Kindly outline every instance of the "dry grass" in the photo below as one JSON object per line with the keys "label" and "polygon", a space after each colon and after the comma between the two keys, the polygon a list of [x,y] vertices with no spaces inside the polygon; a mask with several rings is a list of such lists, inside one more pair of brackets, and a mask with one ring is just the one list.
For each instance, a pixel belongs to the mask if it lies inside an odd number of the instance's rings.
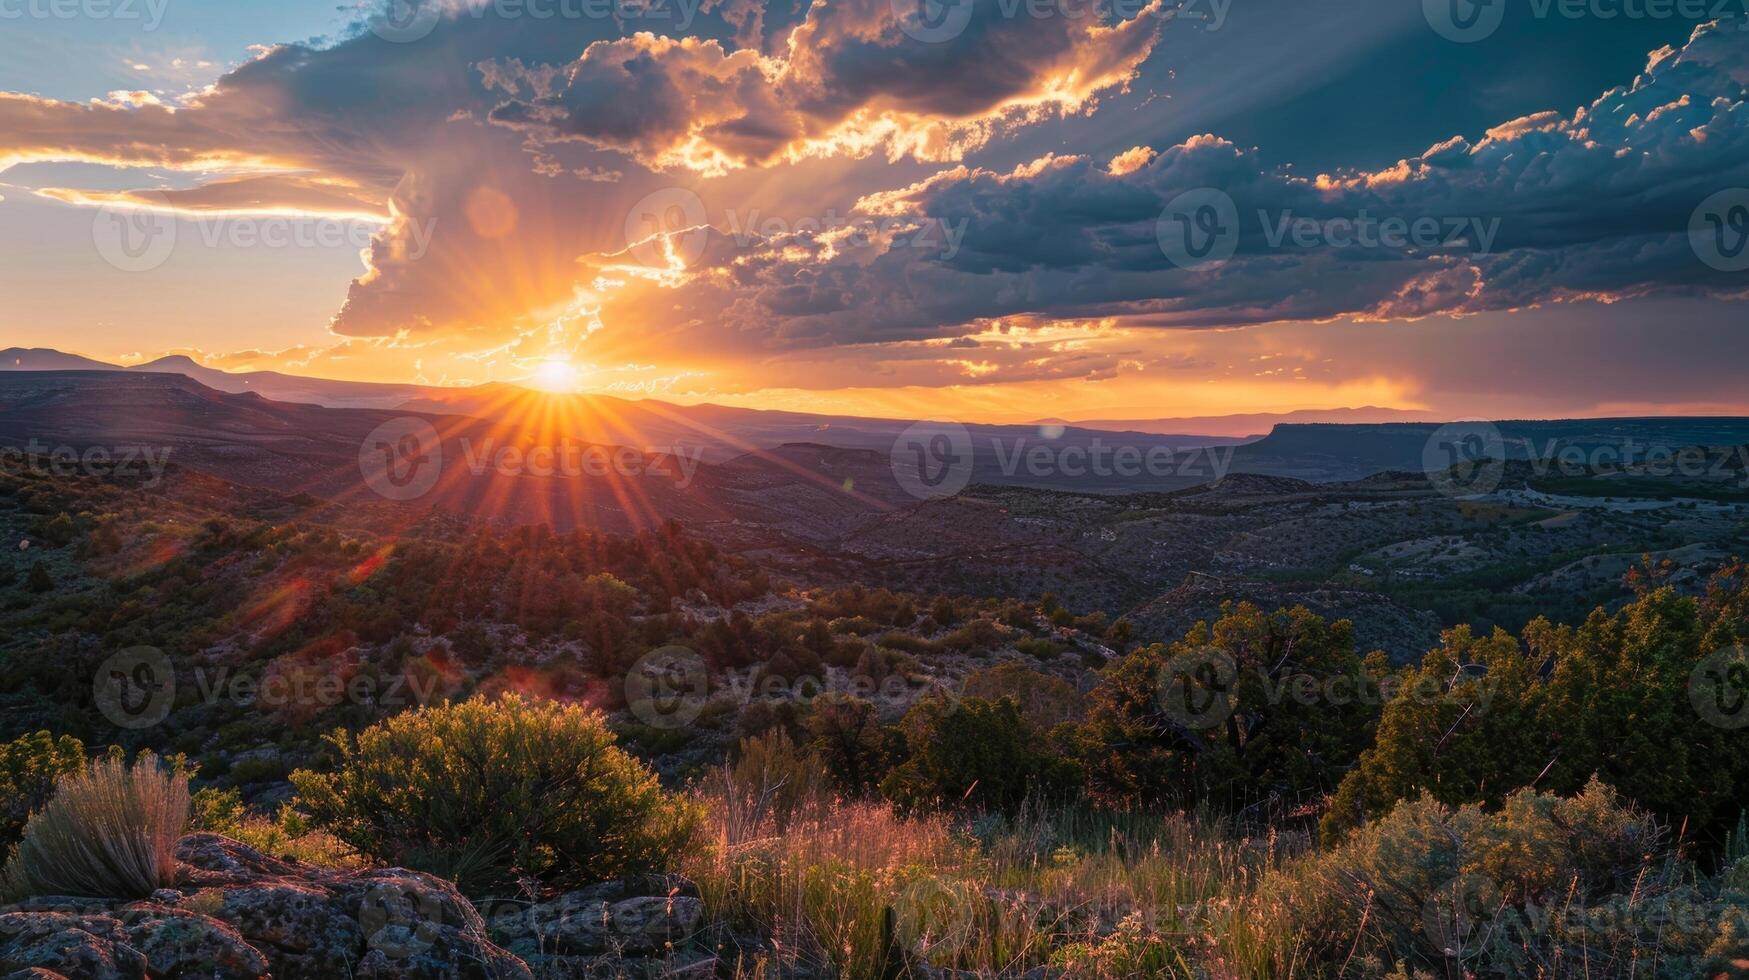
{"label": "dry grass", "polygon": [[742,952],[737,976],[781,975],[802,967],[847,976],[923,976],[923,967],[959,969],[978,976],[1017,977],[1049,964],[1089,978],[1207,976],[1210,963],[1225,977],[1295,976],[1296,943],[1246,919],[1256,911],[1237,900],[1292,858],[1294,849],[1275,839],[1243,841],[1221,832],[1215,824],[1176,814],[1125,814],[1069,809],[963,823],[935,816],[902,817],[885,803],[841,801],[812,796],[795,805],[787,787],[725,775],[705,788],[706,829],[685,871],[696,883],[725,944],[734,936],[770,937],[770,945],[756,953]]}
{"label": "dry grass", "polygon": [[786,811],[775,808],[760,794],[721,790],[708,799],[709,813],[700,841],[684,871],[697,882],[713,921],[728,932],[770,936],[769,960],[781,972],[801,967],[824,968],[844,976],[882,976],[893,967],[892,923],[888,912],[916,882],[955,868],[964,858],[964,849],[943,820],[902,820],[886,804],[808,801]]}
{"label": "dry grass", "polygon": [[114,898],[140,898],[175,882],[174,848],[189,820],[189,795],[186,775],[167,773],[155,757],[145,753],[131,766],[114,757],[101,759],[84,770],[61,777],[48,804],[28,821],[22,842],[6,870],[6,892],[27,895],[59,895]]}

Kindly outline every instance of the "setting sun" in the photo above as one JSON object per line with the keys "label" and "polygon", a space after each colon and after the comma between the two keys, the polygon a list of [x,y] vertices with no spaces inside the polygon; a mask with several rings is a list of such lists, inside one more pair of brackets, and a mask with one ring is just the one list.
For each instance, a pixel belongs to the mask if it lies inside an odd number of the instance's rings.
{"label": "setting sun", "polygon": [[568,361],[555,359],[542,362],[528,378],[528,383],[541,390],[556,393],[569,393],[577,390],[581,378],[577,367]]}

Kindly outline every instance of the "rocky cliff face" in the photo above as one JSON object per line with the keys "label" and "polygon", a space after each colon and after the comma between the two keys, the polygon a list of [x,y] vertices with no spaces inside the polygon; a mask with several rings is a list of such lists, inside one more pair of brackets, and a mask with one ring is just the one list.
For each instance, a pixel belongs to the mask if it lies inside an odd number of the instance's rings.
{"label": "rocky cliff face", "polygon": [[[133,902],[43,896],[0,909],[0,976],[8,980],[156,980],[162,978],[321,980],[338,977],[370,977],[397,980],[530,980],[537,975],[583,975],[601,955],[654,957],[671,963],[676,945],[697,929],[702,911],[697,899],[671,890],[667,896],[638,895],[621,882],[521,910],[496,909],[492,926],[448,881],[404,869],[337,871],[289,863],[217,835],[195,834],[181,840],[176,855],[183,866],[176,887]],[[492,934],[524,955],[520,957],[493,942]]]}

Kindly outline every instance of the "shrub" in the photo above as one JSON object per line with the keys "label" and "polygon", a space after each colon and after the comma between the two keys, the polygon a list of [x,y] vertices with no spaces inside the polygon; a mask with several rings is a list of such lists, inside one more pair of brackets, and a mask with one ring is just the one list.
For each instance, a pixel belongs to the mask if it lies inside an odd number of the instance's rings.
{"label": "shrub", "polygon": [[372,726],[353,739],[339,731],[328,737],[340,754],[336,771],[323,773],[301,770],[291,775],[300,803],[316,824],[371,857],[456,879],[466,892],[508,886],[523,876],[561,889],[658,868],[676,853],[691,832],[692,809],[662,792],[654,776],[640,762],[619,748],[600,714],[587,707],[509,697],[416,709]]}
{"label": "shrub", "polygon": [[1083,720],[1087,709],[1087,698],[1072,684],[1059,678],[1044,674],[1018,662],[1008,661],[975,672],[967,676],[962,691],[963,696],[995,700],[1012,696],[1019,704],[1023,720],[1040,732],[1048,732],[1059,724]]}
{"label": "shrub", "polygon": [[908,634],[894,631],[882,635],[876,642],[879,647],[914,655],[929,655],[941,652],[941,645],[935,642]]}
{"label": "shrub", "polygon": [[62,895],[111,898],[142,898],[175,882],[174,845],[188,824],[190,804],[186,774],[166,772],[152,754],[142,754],[131,766],[115,755],[95,762],[90,767],[61,777],[47,806],[29,820],[16,853],[6,870],[6,892],[17,895]]}
{"label": "shrub", "polygon": [[957,703],[933,695],[916,703],[900,723],[910,757],[881,781],[881,793],[904,807],[948,806],[1012,813],[1030,796],[1046,799],[1065,798],[1080,781],[1076,766],[1043,744],[1023,720],[1018,703],[1009,697],[995,702],[971,697]]}
{"label": "shrub", "polygon": [[889,758],[899,749],[894,743],[898,736],[897,731],[882,726],[876,706],[870,701],[838,692],[827,692],[815,698],[810,711],[800,722],[808,738],[808,747],[825,762],[843,792],[856,796],[864,795],[873,790],[885,776],[891,763]]}
{"label": "shrub", "polygon": [[38,560],[32,566],[26,580],[26,587],[28,591],[39,594],[48,592],[54,589],[55,583],[44,561]]}
{"label": "shrub", "polygon": [[989,619],[975,619],[950,633],[940,641],[942,647],[952,652],[964,654],[984,653],[997,648],[1005,642],[1006,636],[1002,628]]}
{"label": "shrub", "polygon": [[[1137,648],[1105,669],[1079,738],[1094,789],[1103,797],[1131,802],[1167,800],[1190,805],[1207,804],[1232,813],[1260,803],[1278,812],[1319,798],[1331,791],[1368,740],[1378,713],[1377,676],[1384,669],[1382,654],[1363,659],[1354,650],[1352,624],[1345,620],[1330,623],[1303,607],[1267,613],[1248,603],[1223,606],[1223,616],[1212,625],[1200,622],[1180,643]],[[1323,699],[1290,696],[1299,681],[1333,685],[1340,683],[1353,702],[1335,710]]]}
{"label": "shrub", "polygon": [[1422,693],[1391,700],[1379,721],[1375,742],[1343,780],[1322,826],[1332,843],[1357,825],[1424,791],[1448,805],[1476,802],[1497,807],[1512,790],[1529,785],[1565,794],[1577,793],[1594,774],[1672,824],[1683,823],[1709,849],[1716,849],[1741,812],[1749,782],[1749,730],[1719,724],[1698,710],[1692,683],[1715,653],[1727,649],[1749,630],[1749,584],[1734,567],[1717,576],[1704,602],[1664,587],[1647,593],[1612,615],[1598,609],[1578,628],[1533,620],[1518,639],[1500,629],[1483,638],[1460,626],[1404,678],[1403,690]]}
{"label": "shrub", "polygon": [[195,793],[191,799],[193,830],[220,834],[280,858],[327,867],[351,867],[361,865],[356,852],[330,835],[310,828],[307,820],[288,805],[282,806],[277,816],[271,817],[250,812],[243,803],[239,790],[207,788]]}
{"label": "shrub", "polygon": [[0,849],[8,849],[19,840],[30,815],[40,809],[50,798],[56,782],[62,776],[82,769],[86,763],[85,747],[78,739],[64,735],[57,737],[46,731],[39,731],[0,746]]}
{"label": "shrub", "polygon": [[1016,642],[1015,647],[1019,652],[1038,659],[1044,660],[1053,659],[1061,653],[1063,648],[1053,641],[1047,638],[1035,638],[1029,637]]}
{"label": "shrub", "polygon": [[1733,892],[1730,878],[1707,882],[1671,850],[1665,832],[1653,818],[1630,807],[1611,789],[1594,779],[1573,797],[1522,790],[1510,795],[1497,812],[1473,804],[1450,808],[1426,794],[1356,831],[1344,844],[1263,880],[1248,914],[1270,933],[1295,936],[1303,951],[1324,962],[1367,960],[1436,971],[1440,976],[1725,976],[1723,954],[1742,950],[1741,928],[1749,919],[1744,894]]}

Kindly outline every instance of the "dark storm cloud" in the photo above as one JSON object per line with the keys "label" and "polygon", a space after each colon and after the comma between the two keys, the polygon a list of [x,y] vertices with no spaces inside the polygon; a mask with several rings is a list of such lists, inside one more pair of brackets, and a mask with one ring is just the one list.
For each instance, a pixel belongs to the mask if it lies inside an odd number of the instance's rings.
{"label": "dark storm cloud", "polygon": [[[1742,276],[1701,262],[1688,238],[1689,221],[1703,198],[1726,187],[1749,186],[1749,111],[1745,105],[1749,36],[1728,27],[1701,28],[1682,48],[1655,51],[1642,75],[1575,111],[1504,121],[1474,141],[1456,136],[1390,168],[1302,178],[1266,164],[1264,154],[1206,135],[1156,153],[1132,152],[1109,164],[1082,156],[1048,156],[1008,172],[961,166],[898,190],[866,195],[858,209],[897,222],[896,243],[841,249],[823,236],[795,235],[768,242],[713,241],[690,282],[669,298],[691,323],[723,323],[740,335],[763,335],[772,347],[801,347],[957,335],[978,319],[1022,314],[1045,317],[1119,317],[1134,323],[1187,327],[1346,317],[1401,318],[1470,313],[1576,299],[1614,300],[1665,290],[1736,296],[1746,289]],[[1212,267],[1187,267],[1162,248],[1155,219],[1180,195],[1213,190],[1230,197],[1238,228],[1231,261]],[[929,227],[965,229],[955,248],[919,248],[907,242]],[[1395,242],[1386,232],[1389,224],[1421,233]]]}

